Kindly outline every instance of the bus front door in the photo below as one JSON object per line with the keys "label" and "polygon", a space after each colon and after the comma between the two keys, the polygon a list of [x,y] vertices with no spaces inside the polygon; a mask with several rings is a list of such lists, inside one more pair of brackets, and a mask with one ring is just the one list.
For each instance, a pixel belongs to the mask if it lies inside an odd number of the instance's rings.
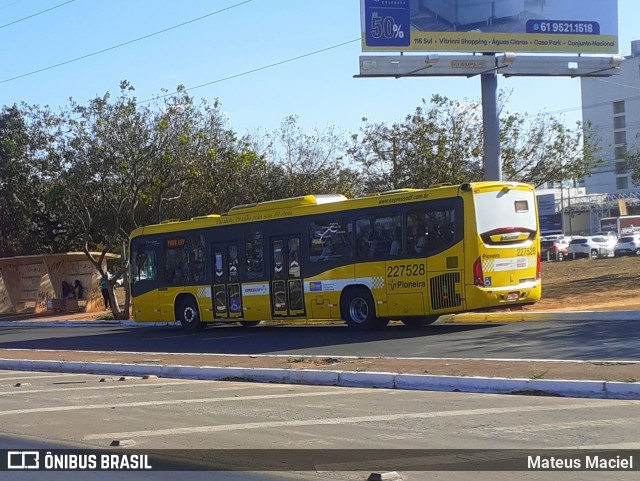
{"label": "bus front door", "polygon": [[300,317],[305,315],[303,284],[301,274],[300,236],[286,236],[271,239],[271,296],[272,312],[274,317]]}
{"label": "bus front door", "polygon": [[242,304],[239,271],[239,249],[237,243],[213,244],[213,255],[214,265],[212,295],[214,314],[214,318],[238,318],[242,316]]}

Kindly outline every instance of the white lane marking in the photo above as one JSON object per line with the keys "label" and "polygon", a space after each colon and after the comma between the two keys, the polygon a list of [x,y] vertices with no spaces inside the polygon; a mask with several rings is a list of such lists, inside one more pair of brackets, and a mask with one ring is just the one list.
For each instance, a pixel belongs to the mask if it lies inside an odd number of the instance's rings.
{"label": "white lane marking", "polygon": [[491,428],[491,431],[506,433],[519,433],[526,432],[531,433],[543,431],[548,431],[580,428],[584,427],[607,426],[614,426],[622,424],[629,424],[633,421],[629,418],[620,418],[618,419],[612,419],[594,420],[559,423],[540,424],[527,426],[528,425],[522,425],[516,426]]}
{"label": "white lane marking", "polygon": [[159,406],[181,404],[190,404],[224,402],[232,402],[236,403],[240,401],[261,400],[303,397],[350,395],[361,392],[370,395],[370,391],[363,389],[355,389],[343,392],[338,390],[324,392],[308,392],[289,394],[258,395],[250,396],[240,396],[216,398],[163,400],[123,403],[113,403],[48,407],[24,409],[0,411],[0,416],[7,416],[39,413],[73,411],[100,409]]}
{"label": "white lane marking", "polygon": [[[107,385],[103,384],[98,386],[89,386],[70,388],[36,389],[30,390],[29,389],[0,392],[0,396],[6,396],[26,394],[62,392],[119,389],[145,387],[159,387],[178,386],[192,384],[200,384],[207,381],[197,380],[199,381],[181,382],[168,382],[156,383],[134,384],[123,384],[116,381]],[[253,388],[255,386],[240,386],[238,387],[215,387],[214,392],[237,390],[245,390]],[[181,392],[179,391],[162,391],[163,395],[170,392]]]}
{"label": "white lane marking", "polygon": [[605,450],[609,449],[622,450],[635,450],[640,449],[640,442],[631,442],[627,443],[617,443],[607,444],[591,445],[567,447],[555,448],[554,449],[562,450],[577,449],[590,449]]}
{"label": "white lane marking", "polygon": [[[428,412],[393,414],[336,418],[287,421],[273,421],[249,423],[243,423],[223,425],[199,426],[195,427],[137,431],[133,432],[113,433],[86,435],[83,440],[95,440],[119,438],[131,438],[185,434],[257,429],[279,427],[329,425],[335,425],[353,423],[380,422],[410,419],[418,419],[439,418],[459,416],[484,415],[511,413],[551,411],[612,407],[612,402],[595,401],[588,403],[579,403],[560,406],[537,406],[509,407],[433,412]],[[615,402],[615,406],[628,405],[636,406],[640,405],[638,401],[628,401],[626,402]]]}
{"label": "white lane marking", "polygon": [[84,374],[58,374],[52,373],[48,375],[20,376],[6,377],[0,378],[0,382],[16,380],[21,380],[42,379],[52,378],[69,377],[83,377],[96,376],[98,375]]}

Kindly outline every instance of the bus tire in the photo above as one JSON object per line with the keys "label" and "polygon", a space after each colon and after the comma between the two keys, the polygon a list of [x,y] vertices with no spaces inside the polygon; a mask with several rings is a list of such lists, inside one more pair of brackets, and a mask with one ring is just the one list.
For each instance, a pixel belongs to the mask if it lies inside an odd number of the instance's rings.
{"label": "bus tire", "polygon": [[204,325],[201,320],[197,303],[193,297],[189,296],[186,297],[180,302],[177,314],[177,319],[180,323],[183,329],[190,332],[196,332],[204,329]]}
{"label": "bus tire", "polygon": [[401,319],[404,325],[409,328],[418,328],[426,326],[432,324],[440,317],[436,315],[431,315],[433,316],[429,316]]}
{"label": "bus tire", "polygon": [[239,324],[244,327],[253,327],[258,325],[262,321],[239,321]]}
{"label": "bus tire", "polygon": [[380,327],[380,323],[375,314],[375,305],[371,294],[368,289],[361,287],[357,287],[349,290],[343,297],[341,301],[341,314],[342,318],[347,324],[350,329],[357,331],[371,330]]}

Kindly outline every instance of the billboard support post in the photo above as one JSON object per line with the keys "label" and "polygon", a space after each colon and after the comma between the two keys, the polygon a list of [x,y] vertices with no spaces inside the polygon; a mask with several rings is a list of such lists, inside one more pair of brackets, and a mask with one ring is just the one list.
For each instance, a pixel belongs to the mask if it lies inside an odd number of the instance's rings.
{"label": "billboard support post", "polygon": [[[497,98],[497,76],[586,77],[605,77],[619,74],[624,57],[618,56],[618,0],[573,0],[528,2],[511,0],[457,0],[437,1],[399,0],[361,0],[361,16],[362,50],[380,53],[387,51],[400,52],[400,56],[361,56],[359,78],[394,77],[481,76],[484,145],[483,150],[484,174],[485,180],[502,180],[500,138]],[[439,56],[440,52],[471,52],[475,55],[447,55]],[[404,52],[438,52],[434,55],[403,55]],[[615,54],[609,57],[585,57],[581,54]],[[530,52],[538,55],[521,57],[520,52]]]}
{"label": "billboard support post", "polygon": [[[496,70],[492,70],[481,74],[482,107],[483,117],[483,130],[484,138],[483,145],[484,167],[484,180],[502,181],[501,164],[499,119],[498,112],[497,97],[498,83]],[[485,54],[492,57],[493,62],[495,62],[495,54]]]}

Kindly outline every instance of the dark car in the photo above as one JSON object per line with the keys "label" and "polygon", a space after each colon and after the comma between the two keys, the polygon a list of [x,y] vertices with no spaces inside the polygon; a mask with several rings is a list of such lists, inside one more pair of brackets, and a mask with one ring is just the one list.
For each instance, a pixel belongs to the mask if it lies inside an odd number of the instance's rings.
{"label": "dark car", "polygon": [[569,243],[567,239],[561,238],[557,239],[545,239],[541,240],[541,260],[557,260],[562,261],[566,255]]}

